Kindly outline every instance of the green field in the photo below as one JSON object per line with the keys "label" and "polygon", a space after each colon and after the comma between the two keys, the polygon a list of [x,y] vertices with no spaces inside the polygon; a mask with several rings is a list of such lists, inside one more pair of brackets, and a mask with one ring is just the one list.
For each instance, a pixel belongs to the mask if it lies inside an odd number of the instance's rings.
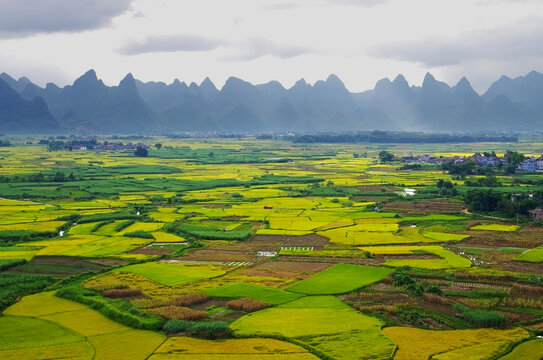
{"label": "green field", "polygon": [[342,294],[362,287],[381,280],[388,275],[391,271],[390,269],[346,264],[337,264],[319,273],[308,279],[304,280],[286,288],[286,290],[299,293],[310,295]]}
{"label": "green field", "polygon": [[522,261],[537,263],[539,263],[543,262],[543,247],[538,247],[524,252],[516,257],[515,256],[515,260]]}
{"label": "green field", "polygon": [[135,273],[146,277],[163,285],[172,286],[199,280],[212,278],[224,275],[227,272],[220,267],[209,265],[181,264],[176,263],[152,262],[147,263],[127,266],[115,271],[130,272]]}
{"label": "green field", "polygon": [[256,285],[241,283],[232,283],[230,284],[226,284],[219,287],[205,290],[205,293],[213,297],[224,298],[242,298],[246,297],[265,302],[272,305],[280,304],[294,300],[302,296],[299,294],[294,294],[283,290]]}

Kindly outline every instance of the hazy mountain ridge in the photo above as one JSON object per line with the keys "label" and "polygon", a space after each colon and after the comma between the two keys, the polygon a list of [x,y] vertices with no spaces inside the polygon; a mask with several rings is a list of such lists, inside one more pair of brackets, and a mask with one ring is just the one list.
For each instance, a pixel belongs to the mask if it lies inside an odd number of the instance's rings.
{"label": "hazy mountain ridge", "polygon": [[[7,96],[5,89],[0,95],[1,128],[8,132],[25,130],[24,126],[34,129],[51,127],[51,131],[140,132],[183,131],[253,132],[270,131],[337,131],[360,130],[410,130],[463,132],[468,131],[507,131],[543,129],[543,75],[534,71],[514,79],[503,76],[489,87],[483,96],[474,91],[467,79],[463,78],[452,87],[427,74],[421,86],[411,86],[403,76],[399,75],[392,81],[386,78],[378,81],[374,89],[359,93],[350,93],[339,78],[333,75],[312,85],[301,79],[287,90],[277,81],[256,85],[234,77],[229,78],[219,91],[208,77],[200,84],[193,83],[189,85],[176,79],[170,84],[159,82],[144,82],[134,79],[130,73],[116,86],[109,87],[99,80],[94,70],[90,70],[63,89],[50,82],[44,89],[24,77],[16,81],[4,72],[0,76],[0,81],[9,86],[23,102],[16,100],[9,106],[13,94]],[[30,102],[37,108],[48,109],[49,116],[35,114],[21,122],[6,120],[7,108],[21,107],[16,112],[19,120]]]}

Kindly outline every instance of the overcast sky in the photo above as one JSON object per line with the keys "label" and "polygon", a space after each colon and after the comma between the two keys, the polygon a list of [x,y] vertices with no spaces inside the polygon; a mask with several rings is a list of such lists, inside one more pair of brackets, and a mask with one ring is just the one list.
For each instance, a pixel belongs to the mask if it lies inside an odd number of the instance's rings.
{"label": "overcast sky", "polygon": [[427,70],[439,79],[453,85],[463,76],[467,77],[477,91],[484,92],[492,82],[504,74],[512,77],[523,75],[532,70],[543,72],[543,0],[214,0],[0,0],[0,72],[6,72],[14,77],[26,76],[41,86],[50,81],[65,86],[92,67],[108,85],[117,84],[129,71],[140,80],[172,82],[176,78],[182,81],[200,83],[207,75],[220,88],[228,77],[235,76],[254,83],[264,83],[275,79],[288,88],[301,77],[312,83],[333,73],[339,76],[350,91],[362,91],[373,87],[379,79],[403,74],[411,84],[420,85]]}

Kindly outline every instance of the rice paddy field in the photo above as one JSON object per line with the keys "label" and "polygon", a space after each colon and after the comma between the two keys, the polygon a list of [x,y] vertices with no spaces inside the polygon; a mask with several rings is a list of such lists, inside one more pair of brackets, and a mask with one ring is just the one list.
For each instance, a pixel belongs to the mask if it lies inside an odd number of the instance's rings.
{"label": "rice paddy field", "polygon": [[[326,360],[395,359],[541,359],[543,320],[543,225],[526,214],[476,210],[467,197],[475,189],[466,185],[466,177],[482,178],[482,174],[452,174],[435,164],[406,169],[398,158],[410,154],[448,157],[460,155],[446,144],[309,144],[273,139],[179,139],[156,137],[140,141],[163,144],[160,149],[151,148],[147,157],[136,157],[132,151],[47,151],[46,139],[9,139],[13,145],[0,149],[0,359],[142,359],[159,360],[188,359],[322,359]],[[499,173],[500,187],[478,189],[505,199],[540,201],[543,188],[541,174]],[[537,155],[543,144],[525,140],[515,144],[461,143],[464,157],[477,152],[513,150]],[[381,164],[378,155],[381,150],[393,151],[398,160]],[[439,184],[450,181],[455,193],[439,191]]]}

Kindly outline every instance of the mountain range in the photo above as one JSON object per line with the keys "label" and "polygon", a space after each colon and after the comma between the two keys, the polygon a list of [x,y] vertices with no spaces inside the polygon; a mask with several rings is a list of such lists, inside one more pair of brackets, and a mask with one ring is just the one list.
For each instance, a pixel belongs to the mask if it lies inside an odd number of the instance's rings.
{"label": "mountain range", "polygon": [[534,71],[513,79],[502,75],[482,96],[475,92],[467,79],[463,78],[452,87],[427,73],[421,86],[411,86],[403,76],[399,75],[393,80],[386,78],[378,81],[374,89],[359,93],[350,93],[339,78],[333,75],[312,85],[301,79],[288,90],[276,81],[255,85],[235,77],[230,77],[219,91],[208,77],[200,84],[193,83],[189,85],[176,79],[171,84],[138,81],[130,73],[116,86],[106,86],[97,76],[94,70],[89,70],[72,84],[62,88],[52,83],[42,88],[25,77],[16,80],[5,73],[0,74],[0,133],[133,133],[192,132],[264,132],[279,131],[312,132],[364,130],[394,130],[440,132],[482,132],[543,130],[543,74]]}

